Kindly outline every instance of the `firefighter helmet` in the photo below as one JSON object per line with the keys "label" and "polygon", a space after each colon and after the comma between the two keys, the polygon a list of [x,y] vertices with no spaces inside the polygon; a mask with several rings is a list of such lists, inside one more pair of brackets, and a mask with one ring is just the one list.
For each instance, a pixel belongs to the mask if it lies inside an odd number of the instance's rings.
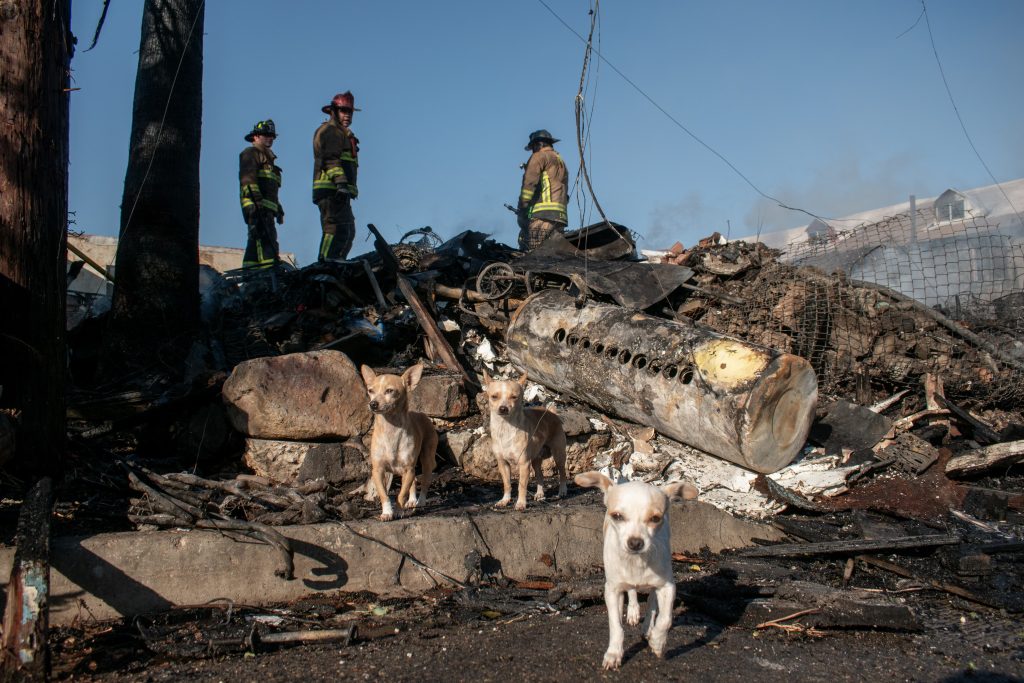
{"label": "firefighter helmet", "polygon": [[353,111],[362,111],[354,107],[354,95],[349,91],[346,92],[337,94],[333,97],[331,103],[322,107],[323,113],[329,114],[332,109],[347,109]]}
{"label": "firefighter helmet", "polygon": [[275,125],[273,119],[265,119],[257,122],[249,133],[245,136],[245,140],[249,142],[253,142],[255,136],[260,135],[268,136],[273,138],[277,137]]}
{"label": "firefighter helmet", "polygon": [[529,136],[529,141],[525,148],[528,152],[535,142],[545,142],[552,144],[559,142],[561,140],[554,138],[545,128],[531,132]]}

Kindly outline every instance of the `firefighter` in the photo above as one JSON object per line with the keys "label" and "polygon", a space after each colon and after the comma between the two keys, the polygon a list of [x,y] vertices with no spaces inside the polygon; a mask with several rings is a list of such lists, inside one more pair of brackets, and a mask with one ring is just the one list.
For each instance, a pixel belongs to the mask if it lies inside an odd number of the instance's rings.
{"label": "firefighter", "polygon": [[555,232],[561,234],[567,224],[567,169],[562,159],[552,145],[558,141],[547,130],[541,129],[531,133],[525,150],[533,152],[525,167],[517,211],[517,220],[520,228],[519,245],[522,250],[533,250]]}
{"label": "firefighter", "polygon": [[276,155],[270,150],[277,135],[274,120],[266,119],[256,123],[244,139],[252,145],[241,152],[239,160],[239,176],[241,207],[248,229],[248,239],[242,266],[247,269],[269,268],[279,263],[279,248],[275,219],[278,224],[284,223],[284,212],[279,200],[279,189],[281,185],[281,168],[275,164]]}
{"label": "firefighter", "polygon": [[345,260],[352,246],[355,234],[355,220],[350,202],[358,196],[357,180],[359,141],[350,129],[354,111],[359,111],[354,106],[354,96],[350,91],[334,95],[330,104],[321,108],[330,118],[320,125],[313,136],[314,169],[313,174],[313,201],[320,210],[322,233],[318,260]]}

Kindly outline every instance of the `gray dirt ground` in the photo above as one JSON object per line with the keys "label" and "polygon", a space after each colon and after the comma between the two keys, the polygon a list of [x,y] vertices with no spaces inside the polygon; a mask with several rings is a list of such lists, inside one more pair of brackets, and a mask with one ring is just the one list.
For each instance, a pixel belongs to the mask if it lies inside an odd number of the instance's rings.
{"label": "gray dirt ground", "polygon": [[[372,638],[345,647],[325,645],[295,647],[253,655],[240,652],[200,659],[167,658],[124,648],[134,629],[108,630],[90,638],[68,632],[55,636],[55,667],[58,678],[93,681],[323,681],[384,679],[394,681],[546,681],[605,680],[654,681],[677,680],[733,681],[1019,681],[1024,675],[1024,621],[999,611],[975,607],[938,593],[915,592],[906,595],[925,627],[921,633],[870,631],[831,631],[818,635],[722,625],[698,611],[678,607],[666,658],[658,661],[642,644],[638,627],[626,629],[626,658],[619,672],[603,672],[600,665],[607,638],[607,619],[603,604],[593,601],[572,612],[504,615],[492,619],[445,596],[427,596],[391,606],[387,617],[377,620]],[[373,596],[360,596],[350,602],[365,610]]]}

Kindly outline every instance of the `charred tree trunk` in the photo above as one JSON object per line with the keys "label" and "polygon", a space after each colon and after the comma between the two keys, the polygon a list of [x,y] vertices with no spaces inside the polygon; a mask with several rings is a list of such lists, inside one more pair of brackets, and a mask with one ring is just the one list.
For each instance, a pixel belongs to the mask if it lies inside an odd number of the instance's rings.
{"label": "charred tree trunk", "polygon": [[178,375],[199,321],[198,269],[199,181],[202,99],[202,50],[204,23],[204,0],[146,0],[143,17],[128,166],[125,178],[117,254],[114,296],[106,356],[108,372],[128,361]]}
{"label": "charred tree trunk", "polygon": [[0,406],[14,415],[20,425],[15,452],[24,469],[55,474],[60,464],[64,444],[65,296],[68,154],[68,75],[74,40],[70,32],[70,0],[8,0],[0,3],[0,142],[0,359]]}

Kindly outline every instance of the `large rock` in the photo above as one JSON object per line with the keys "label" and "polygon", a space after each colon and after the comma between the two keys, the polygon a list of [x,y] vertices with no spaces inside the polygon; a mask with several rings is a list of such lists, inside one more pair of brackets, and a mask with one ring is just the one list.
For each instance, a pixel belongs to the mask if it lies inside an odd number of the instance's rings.
{"label": "large rock", "polygon": [[462,383],[461,374],[446,372],[437,374],[424,374],[410,397],[409,405],[411,410],[421,412],[431,417],[454,419],[465,417],[469,412],[469,400]]}
{"label": "large rock", "polygon": [[[594,432],[594,433],[568,437],[566,467],[569,479],[578,473],[594,469],[594,459],[599,452],[609,446],[612,437],[606,432]],[[467,474],[488,481],[500,481],[500,476],[491,448],[489,435],[484,435],[474,442],[471,448],[463,454],[459,464]],[[547,457],[541,465],[546,478],[555,476],[554,461]],[[519,476],[513,472],[513,479]]]}
{"label": "large rock", "polygon": [[249,438],[246,442],[244,457],[246,465],[259,475],[264,476],[280,484],[295,485],[309,480],[324,479],[331,483],[345,483],[365,480],[369,474],[369,463],[367,454],[361,443],[353,439],[345,442],[303,442]]}
{"label": "large rock", "polygon": [[284,439],[298,441],[341,439],[365,433],[372,423],[364,385],[356,367],[344,353],[331,350],[323,350],[254,359],[238,364],[223,386],[222,394],[233,427],[247,436],[263,439]]}

